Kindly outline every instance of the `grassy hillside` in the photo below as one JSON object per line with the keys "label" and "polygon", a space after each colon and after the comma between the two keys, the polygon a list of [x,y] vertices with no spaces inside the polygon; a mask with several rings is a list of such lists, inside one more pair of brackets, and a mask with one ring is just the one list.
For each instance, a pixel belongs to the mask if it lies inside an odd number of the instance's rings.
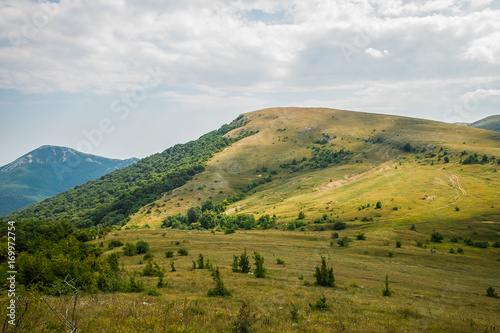
{"label": "grassy hillside", "polygon": [[[498,194],[500,175],[496,157],[500,157],[500,133],[420,119],[327,109],[276,108],[246,113],[249,121],[243,128],[259,132],[255,135],[246,138],[218,153],[208,162],[207,169],[178,189],[140,210],[127,225],[142,225],[159,226],[167,216],[186,212],[188,208],[201,204],[207,199],[218,201],[240,192],[252,182],[271,176],[273,181],[258,187],[247,193],[247,198],[228,207],[227,213],[238,212],[276,215],[283,224],[296,218],[299,211],[304,211],[309,222],[326,214],[335,219],[344,220],[372,218],[378,221],[407,221],[427,219],[466,220],[494,219],[499,217]],[[340,163],[332,164],[327,167],[310,169],[310,159],[314,157],[314,149],[339,151],[344,149],[354,153]],[[461,164],[475,153],[480,161],[486,153],[489,163],[477,164]],[[373,207],[380,200],[384,208],[376,211]],[[370,204],[371,208],[358,210],[359,206]]]}
{"label": "grassy hillside", "polygon": [[472,127],[485,129],[499,132],[500,130],[500,115],[493,115],[480,120],[468,125]]}

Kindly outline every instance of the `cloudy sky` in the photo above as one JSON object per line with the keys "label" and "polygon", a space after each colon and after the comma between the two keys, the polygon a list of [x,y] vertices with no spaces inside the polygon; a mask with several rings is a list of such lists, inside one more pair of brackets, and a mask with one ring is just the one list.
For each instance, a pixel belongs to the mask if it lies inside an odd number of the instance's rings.
{"label": "cloudy sky", "polygon": [[182,0],[63,0],[56,2],[25,0],[0,0],[0,166],[43,144],[67,146],[91,153],[115,158],[144,157],[180,142],[191,140],[230,121],[243,112],[274,106],[317,106],[419,117],[449,122],[470,122],[500,112],[500,0],[338,0],[289,0]]}

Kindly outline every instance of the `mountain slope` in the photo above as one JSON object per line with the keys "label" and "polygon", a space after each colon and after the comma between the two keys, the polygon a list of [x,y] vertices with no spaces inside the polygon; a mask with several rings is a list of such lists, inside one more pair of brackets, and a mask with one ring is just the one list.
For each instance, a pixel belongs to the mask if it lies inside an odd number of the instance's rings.
{"label": "mountain slope", "polygon": [[[229,125],[223,125],[220,129],[208,133],[196,140],[183,144],[178,144],[162,152],[143,159],[133,165],[116,171],[62,193],[4,218],[17,220],[24,219],[46,219],[53,220],[66,219],[81,227],[88,227],[96,225],[120,225],[126,221],[129,215],[135,212],[141,207],[159,198],[164,193],[181,186],[195,175],[204,170],[206,161],[217,152],[246,136],[254,134],[246,130],[238,131],[237,128],[245,124],[246,118],[241,116]],[[231,131],[236,134],[230,138],[224,135]]]}
{"label": "mountain slope", "polygon": [[[141,225],[160,226],[167,216],[183,213],[209,199],[215,202],[242,192],[253,182],[272,177],[272,181],[257,186],[246,193],[246,198],[228,206],[226,213],[276,214],[279,221],[286,223],[295,220],[299,211],[303,210],[310,221],[325,214],[338,220],[362,219],[409,220],[417,218],[470,218],[499,213],[497,205],[500,182],[496,157],[500,157],[500,134],[467,127],[420,119],[327,109],[277,108],[246,113],[249,122],[242,128],[259,132],[255,135],[246,138],[217,154],[208,162],[207,169],[178,189],[140,210],[132,218],[128,225]],[[352,152],[340,161],[319,167],[313,161],[317,150],[339,152],[343,150]],[[461,165],[461,161],[475,154],[489,156],[489,163]],[[375,217],[382,211],[373,209],[373,205],[380,200],[384,207],[382,217]],[[455,215],[455,205],[459,203],[471,208]],[[369,202],[372,208],[357,210]],[[465,196],[462,191],[464,186],[468,190]]]}
{"label": "mountain slope", "polygon": [[0,216],[14,211],[30,204],[37,202],[90,180],[98,178],[105,174],[132,164],[139,160],[134,158],[124,160],[112,159],[93,155],[85,154],[69,148],[53,146],[43,146],[26,154],[12,162],[0,168]]}
{"label": "mountain slope", "polygon": [[500,115],[493,115],[491,116],[490,116],[475,122],[469,125],[469,126],[477,128],[485,129],[500,132]]}

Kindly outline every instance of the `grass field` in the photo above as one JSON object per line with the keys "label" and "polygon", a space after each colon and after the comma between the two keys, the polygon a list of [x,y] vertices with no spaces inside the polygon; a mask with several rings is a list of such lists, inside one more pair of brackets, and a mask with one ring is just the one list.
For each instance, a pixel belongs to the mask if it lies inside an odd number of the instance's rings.
{"label": "grass field", "polygon": [[[349,247],[340,247],[331,237],[332,231],[249,231],[226,235],[218,232],[166,230],[124,230],[108,235],[103,242],[106,250],[108,241],[116,239],[125,243],[143,240],[149,243],[155,262],[165,269],[168,287],[159,289],[161,296],[148,296],[143,293],[85,295],[79,300],[76,308],[81,332],[232,332],[244,301],[248,304],[245,317],[254,332],[493,332],[500,327],[500,300],[485,296],[487,287],[492,286],[499,290],[500,248],[480,249],[460,243],[450,243],[450,236],[481,232],[481,226],[473,225],[470,230],[462,223],[457,222],[456,232],[444,233],[444,243],[428,243],[424,249],[416,246],[416,240],[428,240],[429,236],[424,225],[416,231],[409,230],[409,225],[398,229],[389,224],[382,223],[376,227],[355,223],[339,233],[340,238],[347,236],[353,240]],[[232,255],[240,255],[246,247],[250,258],[255,250],[265,257],[266,278],[260,279],[251,274],[232,273]],[[197,259],[200,253],[220,269],[223,281],[232,294],[228,297],[207,297],[207,290],[215,286],[208,270],[192,269],[192,261]],[[333,267],[336,283],[334,288],[306,285],[314,283],[314,270],[320,263],[322,255],[326,258],[328,266]],[[105,256],[117,250],[126,272],[141,272],[145,265],[143,255],[123,256],[120,248],[105,252]],[[62,331],[57,319],[44,303],[40,303],[32,318],[43,318],[44,325]],[[329,311],[312,310],[309,305],[323,296],[330,307]],[[386,273],[393,293],[391,297],[382,296]],[[147,287],[155,287],[158,277],[140,277]],[[298,319],[293,321],[291,315],[292,303],[298,310]],[[449,249],[462,247],[465,254],[450,254]],[[188,256],[178,256],[177,251],[182,246],[189,251]],[[60,308],[61,299],[49,298],[49,302]],[[367,240],[355,240],[358,232],[364,232]],[[173,259],[164,257],[167,250],[175,251]],[[176,272],[169,271],[172,260],[175,264]],[[500,225],[496,224],[492,230],[500,232]],[[396,239],[402,243],[401,249],[396,247]],[[284,261],[284,265],[277,265],[278,258]]]}

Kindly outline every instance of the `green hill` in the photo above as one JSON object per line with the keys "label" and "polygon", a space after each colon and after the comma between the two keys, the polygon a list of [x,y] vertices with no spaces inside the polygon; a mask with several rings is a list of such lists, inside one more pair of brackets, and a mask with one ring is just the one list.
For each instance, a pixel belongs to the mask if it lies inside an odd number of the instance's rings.
{"label": "green hill", "polygon": [[[338,220],[368,219],[398,221],[454,219],[489,219],[499,216],[497,190],[500,185],[497,159],[500,155],[500,134],[467,127],[426,120],[328,109],[277,108],[257,111],[245,114],[249,122],[242,128],[259,132],[225,149],[208,161],[206,170],[184,185],[145,207],[131,217],[130,225],[160,226],[166,217],[181,213],[185,214],[189,208],[200,205],[207,199],[216,202],[245,191],[251,183],[260,184],[245,193],[247,198],[227,206],[227,213],[249,213],[258,216],[266,214],[277,216],[278,222],[287,223],[295,219],[299,211],[303,211],[310,222],[325,215]],[[349,153],[339,160],[332,159],[332,163],[318,162],[322,157],[344,151]],[[374,210],[373,205],[380,200],[383,206],[383,210]],[[357,209],[369,204],[370,208]],[[456,213],[455,206],[463,209]],[[273,179],[262,183],[263,179]]]}
{"label": "green hill", "polygon": [[490,116],[470,124],[469,126],[477,128],[485,129],[500,132],[500,115],[494,115]]}

